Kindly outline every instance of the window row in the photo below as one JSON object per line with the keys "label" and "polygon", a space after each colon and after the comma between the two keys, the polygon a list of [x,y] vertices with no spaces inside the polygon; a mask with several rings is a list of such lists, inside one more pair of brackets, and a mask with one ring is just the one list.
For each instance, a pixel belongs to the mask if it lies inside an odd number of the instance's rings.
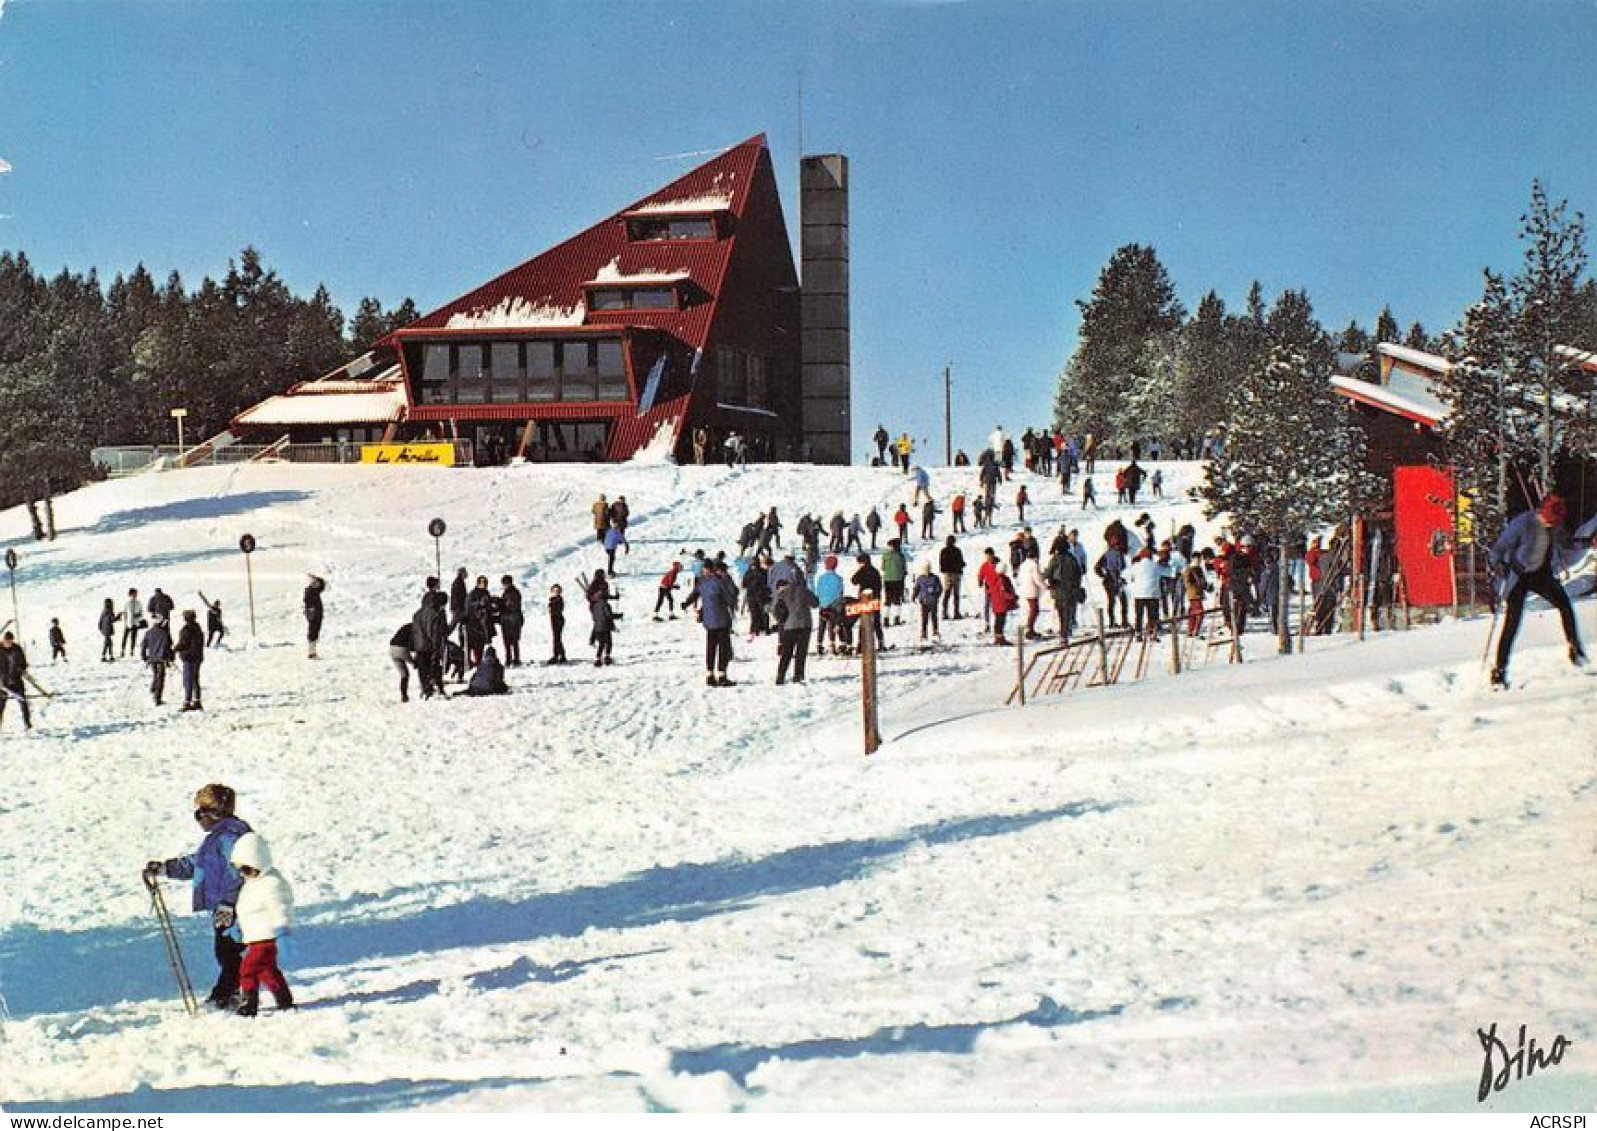
{"label": "window row", "polygon": [[629,400],[623,344],[616,338],[553,341],[503,341],[463,344],[429,342],[424,346],[421,359],[420,396],[421,403],[507,403]]}

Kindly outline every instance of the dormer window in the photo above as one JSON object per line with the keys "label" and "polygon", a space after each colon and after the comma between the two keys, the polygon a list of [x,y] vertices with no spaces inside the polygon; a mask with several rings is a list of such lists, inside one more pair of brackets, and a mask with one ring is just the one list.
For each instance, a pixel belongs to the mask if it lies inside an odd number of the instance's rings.
{"label": "dormer window", "polygon": [[596,287],[589,291],[588,308],[595,311],[676,309],[678,305],[678,291],[675,286],[667,287]]}
{"label": "dormer window", "polygon": [[711,216],[673,216],[643,215],[630,217],[626,219],[628,239],[632,241],[711,240],[717,239],[716,224]]}

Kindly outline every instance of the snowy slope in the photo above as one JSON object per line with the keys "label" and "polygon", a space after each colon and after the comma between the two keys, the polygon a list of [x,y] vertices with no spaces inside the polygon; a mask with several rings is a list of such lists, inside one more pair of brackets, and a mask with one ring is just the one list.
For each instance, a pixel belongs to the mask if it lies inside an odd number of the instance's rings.
{"label": "snowy slope", "polygon": [[[1246,663],[1005,710],[1012,655],[982,646],[965,620],[942,652],[896,649],[883,660],[883,750],[860,757],[856,666],[816,659],[808,686],[774,688],[772,643],[738,641],[737,688],[704,689],[699,629],[648,620],[656,575],[684,549],[726,547],[756,510],[889,510],[910,493],[892,471],[830,468],[520,467],[499,471],[275,466],[168,473],[97,485],[60,503],[61,540],[35,547],[18,510],[0,515],[0,540],[18,547],[26,635],[61,616],[74,660],[57,668],[31,643],[36,675],[59,694],[27,738],[9,713],[0,752],[0,985],[11,1014],[0,1050],[0,1100],[8,1109],[368,1109],[1262,1106],[1474,1107],[1479,1024],[1576,1040],[1564,1064],[1494,1099],[1500,1109],[1589,1106],[1597,1099],[1592,871],[1597,809],[1597,684],[1564,666],[1550,613],[1528,617],[1513,694],[1489,696],[1479,676],[1480,620],[1353,642],[1313,641],[1309,656],[1275,660],[1262,640]],[[238,788],[241,813],[271,839],[303,909],[288,967],[304,1009],[255,1021],[181,1015],[137,875],[144,860],[192,847],[191,792],[210,779]],[[614,668],[513,669],[510,698],[400,704],[385,645],[434,566],[428,519],[446,517],[445,570],[516,575],[528,599],[527,658],[544,656],[543,592],[601,564],[588,507],[599,490],[628,496],[634,516]],[[234,644],[207,660],[204,714],[153,709],[133,663],[96,664],[98,604],[132,586],[223,599]],[[1112,509],[1085,516],[1033,479],[1038,534],[1077,523],[1095,554]],[[298,597],[308,571],[330,579],[321,661],[304,659]],[[254,533],[260,640],[250,644],[238,535]],[[185,917],[189,967],[209,982],[208,929]],[[1185,500],[1149,506],[1161,526],[1199,518]],[[586,612],[573,609],[566,637],[573,660],[585,658]],[[939,499],[973,476],[934,470]],[[969,559],[1013,529],[962,539]],[[1165,465],[1178,498],[1194,467]]]}

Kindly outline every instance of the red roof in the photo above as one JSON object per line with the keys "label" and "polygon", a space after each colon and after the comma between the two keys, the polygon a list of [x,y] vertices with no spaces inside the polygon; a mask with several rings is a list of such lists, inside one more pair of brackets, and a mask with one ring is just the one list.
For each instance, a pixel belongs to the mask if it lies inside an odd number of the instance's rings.
{"label": "red roof", "polygon": [[692,280],[686,308],[679,310],[621,310],[587,311],[583,323],[589,326],[639,325],[664,330],[696,349],[704,348],[737,232],[718,240],[628,241],[624,214],[638,209],[687,202],[703,208],[707,200],[726,200],[725,208],[736,218],[742,218],[758,162],[767,147],[762,133],[730,149],[655,192],[623,208],[597,224],[434,311],[384,339],[381,344],[391,346],[410,332],[445,329],[451,319],[485,315],[504,304],[520,303],[532,308],[569,309],[585,303],[586,283],[605,275],[648,276],[685,272]]}

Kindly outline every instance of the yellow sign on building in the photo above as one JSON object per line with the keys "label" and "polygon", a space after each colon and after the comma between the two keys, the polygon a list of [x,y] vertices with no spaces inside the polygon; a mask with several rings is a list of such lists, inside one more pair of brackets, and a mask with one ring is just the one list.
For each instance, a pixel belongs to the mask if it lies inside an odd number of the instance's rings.
{"label": "yellow sign on building", "polygon": [[366,445],[362,448],[361,463],[454,466],[454,448],[453,443],[427,443],[387,444]]}

